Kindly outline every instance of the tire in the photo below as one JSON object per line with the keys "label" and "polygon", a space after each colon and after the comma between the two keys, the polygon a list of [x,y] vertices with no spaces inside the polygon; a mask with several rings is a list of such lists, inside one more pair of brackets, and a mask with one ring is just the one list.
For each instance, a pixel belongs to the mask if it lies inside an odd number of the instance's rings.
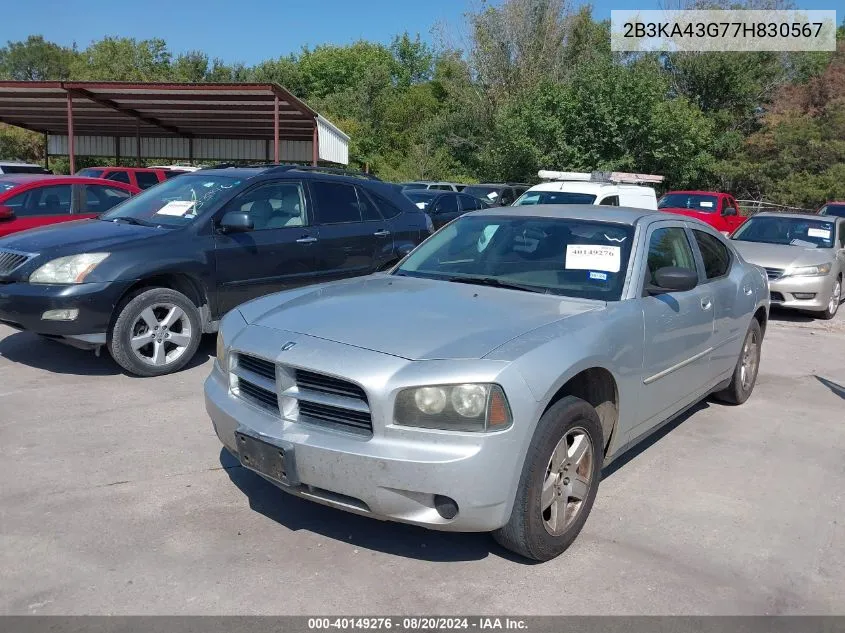
{"label": "tire", "polygon": [[[567,396],[556,403],[542,416],[530,444],[523,467],[512,512],[508,523],[493,533],[493,538],[504,547],[527,558],[539,561],[547,561],[561,554],[571,545],[586,521],[596,496],[601,475],[604,444],[600,420],[594,408],[579,398]],[[552,506],[543,509],[544,486],[552,491],[550,497],[557,500],[558,530],[549,529],[553,521]],[[569,448],[568,453],[556,475],[551,470],[558,445],[565,442]],[[582,458],[579,463],[572,457],[585,438],[588,440],[589,460]],[[577,496],[568,496],[566,502],[560,502],[568,491]],[[576,439],[571,445],[567,442],[571,438]],[[564,517],[561,523],[560,510]],[[580,492],[581,501],[576,500]],[[569,479],[567,472],[574,475]]]}
{"label": "tire", "polygon": [[834,286],[828,307],[824,312],[818,314],[818,318],[825,320],[829,320],[833,319],[837,312],[842,299],[842,278],[840,275],[835,282]]}
{"label": "tire", "polygon": [[185,366],[195,354],[202,337],[202,328],[198,308],[184,295],[169,288],[153,288],[142,291],[121,307],[108,338],[108,348],[115,361],[128,373],[145,377],[158,376],[174,372]]}
{"label": "tire", "polygon": [[[762,332],[759,322],[753,317],[751,323],[744,339],[730,384],[725,389],[714,394],[715,398],[728,404],[737,405],[744,403],[750,397],[755,385],[760,363],[762,344]],[[746,364],[747,360],[751,365]]]}

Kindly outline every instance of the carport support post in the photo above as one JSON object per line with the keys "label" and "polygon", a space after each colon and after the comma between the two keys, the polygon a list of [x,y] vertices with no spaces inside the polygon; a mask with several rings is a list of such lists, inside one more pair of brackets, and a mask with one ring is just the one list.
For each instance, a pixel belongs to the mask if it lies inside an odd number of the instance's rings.
{"label": "carport support post", "polygon": [[280,140],[279,137],[279,98],[276,94],[274,98],[274,163],[279,163]]}
{"label": "carport support post", "polygon": [[314,124],[312,140],[312,166],[318,166],[319,150],[319,140],[317,122],[315,118]]}
{"label": "carport support post", "polygon": [[120,136],[114,136],[114,142],[115,164],[116,166],[120,165]]}
{"label": "carport support post", "polygon": [[43,136],[44,140],[44,168],[49,170],[49,135],[46,131]]}
{"label": "carport support post", "polygon": [[73,114],[72,95],[69,90],[67,93],[67,118],[68,140],[68,149],[70,174],[75,174],[76,170],[75,161],[74,131],[73,126]]}
{"label": "carport support post", "polygon": [[136,122],[136,166],[141,168],[141,145],[140,122],[139,118]]}

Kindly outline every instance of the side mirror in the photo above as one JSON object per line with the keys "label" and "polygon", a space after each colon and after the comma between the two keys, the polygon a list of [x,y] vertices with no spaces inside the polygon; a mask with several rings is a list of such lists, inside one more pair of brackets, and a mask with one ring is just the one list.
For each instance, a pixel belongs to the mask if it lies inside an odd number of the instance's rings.
{"label": "side mirror", "polygon": [[232,211],[224,214],[219,224],[219,229],[225,233],[233,233],[246,232],[251,230],[255,227],[253,221],[249,214],[241,211]]}
{"label": "side mirror", "polygon": [[737,212],[735,208],[733,207],[725,207],[722,213],[723,216],[736,216]]}
{"label": "side mirror", "polygon": [[15,217],[15,212],[11,207],[0,205],[0,221],[9,220],[13,220]]}
{"label": "side mirror", "polygon": [[697,272],[685,268],[673,267],[664,267],[657,270],[654,274],[656,285],[647,285],[646,290],[650,295],[661,294],[668,292],[681,292],[690,290],[696,287],[698,283],[698,276]]}

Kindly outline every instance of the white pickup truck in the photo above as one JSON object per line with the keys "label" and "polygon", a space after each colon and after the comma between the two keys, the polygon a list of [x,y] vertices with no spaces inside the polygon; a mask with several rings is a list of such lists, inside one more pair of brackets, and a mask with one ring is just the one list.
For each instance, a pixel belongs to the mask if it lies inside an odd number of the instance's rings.
{"label": "white pickup truck", "polygon": [[655,190],[646,184],[661,183],[664,176],[618,172],[568,172],[540,170],[537,175],[544,182],[532,187],[516,200],[512,206],[544,204],[585,204],[628,207],[653,210],[657,210],[657,198]]}

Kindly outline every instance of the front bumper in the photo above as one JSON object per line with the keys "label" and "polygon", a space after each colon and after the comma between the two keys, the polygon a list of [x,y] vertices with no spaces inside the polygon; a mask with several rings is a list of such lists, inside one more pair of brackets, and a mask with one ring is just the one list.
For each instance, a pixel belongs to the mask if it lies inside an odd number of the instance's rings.
{"label": "front bumper", "polygon": [[[769,281],[771,305],[784,308],[821,312],[827,309],[834,289],[835,275],[830,274],[822,276],[807,276],[783,277]],[[811,299],[799,299],[794,294],[814,294]]]}
{"label": "front bumper", "polygon": [[[104,343],[113,310],[122,295],[131,282],[86,283],[71,285],[46,285],[18,282],[0,285],[0,322],[17,329],[91,346]],[[75,319],[66,321],[46,320],[42,318],[45,312],[60,309],[78,309],[78,315]]]}
{"label": "front bumper", "polygon": [[[491,434],[434,432],[373,423],[374,431],[371,436],[359,436],[286,419],[231,394],[227,378],[216,364],[205,384],[205,404],[217,435],[228,451],[238,457],[236,431],[294,453],[296,485],[288,485],[266,478],[287,492],[347,511],[380,519],[409,523],[440,530],[473,532],[494,530],[505,524],[509,518],[524,456],[527,427],[519,425],[518,406],[511,402],[515,423],[507,430]],[[435,494],[447,497],[457,504],[458,514],[447,519],[436,509]]]}

